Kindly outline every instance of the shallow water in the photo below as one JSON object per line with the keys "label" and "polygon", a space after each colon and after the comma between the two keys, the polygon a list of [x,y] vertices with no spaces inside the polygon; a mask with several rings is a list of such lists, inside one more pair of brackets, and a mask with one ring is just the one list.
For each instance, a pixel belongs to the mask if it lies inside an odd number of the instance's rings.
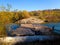
{"label": "shallow water", "polygon": [[54,28],[53,32],[59,34],[60,34],[60,23],[45,23],[47,24],[42,24],[42,25],[50,27],[48,28],[53,28],[54,26]]}

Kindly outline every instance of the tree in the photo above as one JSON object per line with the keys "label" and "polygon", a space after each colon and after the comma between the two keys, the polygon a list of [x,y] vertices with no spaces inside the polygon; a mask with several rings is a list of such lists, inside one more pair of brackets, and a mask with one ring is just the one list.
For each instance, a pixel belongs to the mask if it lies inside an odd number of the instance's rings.
{"label": "tree", "polygon": [[9,12],[12,7],[10,4],[7,4],[6,11]]}

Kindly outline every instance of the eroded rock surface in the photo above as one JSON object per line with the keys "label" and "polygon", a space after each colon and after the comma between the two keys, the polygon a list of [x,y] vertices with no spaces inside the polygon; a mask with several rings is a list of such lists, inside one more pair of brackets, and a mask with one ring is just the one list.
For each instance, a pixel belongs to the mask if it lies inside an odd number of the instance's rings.
{"label": "eroded rock surface", "polygon": [[45,26],[38,24],[21,24],[20,27],[14,30],[12,29],[10,32],[11,35],[15,35],[19,36],[17,35],[21,36],[22,34],[22,36],[27,35],[48,35],[52,34],[51,31],[52,33],[52,29],[46,26]]}
{"label": "eroded rock surface", "polygon": [[16,34],[18,36],[24,36],[31,35],[35,35],[35,33],[30,30],[32,29],[26,28],[17,28],[16,30],[12,32],[12,35]]}

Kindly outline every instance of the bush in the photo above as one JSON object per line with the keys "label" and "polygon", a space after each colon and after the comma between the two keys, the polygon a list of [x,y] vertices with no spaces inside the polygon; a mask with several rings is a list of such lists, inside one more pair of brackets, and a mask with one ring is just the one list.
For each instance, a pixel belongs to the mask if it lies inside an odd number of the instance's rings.
{"label": "bush", "polygon": [[0,37],[6,36],[6,30],[4,25],[0,25]]}

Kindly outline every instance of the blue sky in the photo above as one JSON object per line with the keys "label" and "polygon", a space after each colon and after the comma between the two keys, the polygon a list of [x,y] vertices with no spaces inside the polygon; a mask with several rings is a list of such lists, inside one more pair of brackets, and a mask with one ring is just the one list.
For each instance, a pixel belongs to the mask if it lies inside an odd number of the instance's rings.
{"label": "blue sky", "polygon": [[60,9],[60,0],[0,0],[0,7],[2,5],[6,6],[7,4],[11,4],[12,6],[11,10],[15,9],[22,10],[32,11],[33,10],[39,10],[52,9],[56,9],[54,8],[59,9]]}

